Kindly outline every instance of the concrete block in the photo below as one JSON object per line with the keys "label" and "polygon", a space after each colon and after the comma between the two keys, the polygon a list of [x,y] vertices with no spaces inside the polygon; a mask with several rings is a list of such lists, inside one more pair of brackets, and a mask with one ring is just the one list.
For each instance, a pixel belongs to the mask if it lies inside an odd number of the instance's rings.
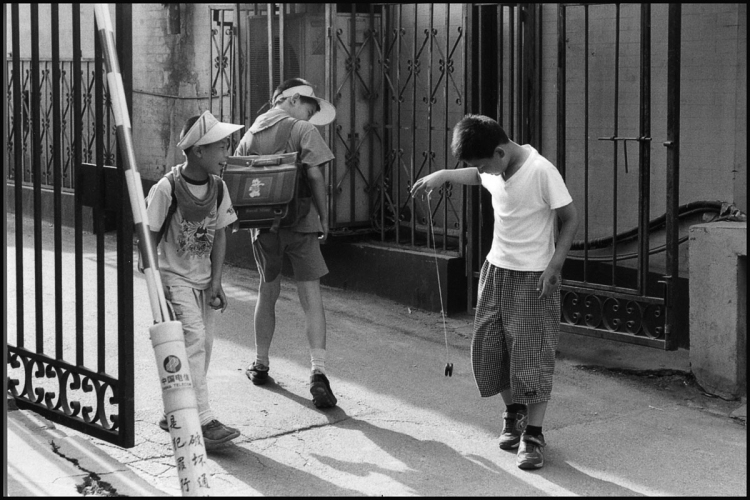
{"label": "concrete block", "polygon": [[691,369],[699,384],[708,392],[726,398],[735,398],[746,395],[746,325],[747,251],[746,222],[718,222],[691,226],[689,234],[690,296],[690,353]]}

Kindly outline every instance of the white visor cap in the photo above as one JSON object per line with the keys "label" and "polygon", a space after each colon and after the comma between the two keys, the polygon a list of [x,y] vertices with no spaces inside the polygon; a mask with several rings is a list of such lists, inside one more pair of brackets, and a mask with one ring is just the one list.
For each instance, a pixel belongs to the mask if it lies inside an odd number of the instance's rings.
{"label": "white visor cap", "polygon": [[309,123],[318,126],[326,125],[332,122],[336,116],[336,109],[331,103],[321,98],[315,96],[312,86],[306,85],[299,85],[288,89],[277,95],[274,100],[274,104],[282,97],[288,98],[294,96],[295,94],[316,100],[320,107],[320,111],[317,112],[310,118]]}
{"label": "white visor cap", "polygon": [[193,146],[210,144],[222,140],[236,131],[244,127],[244,125],[238,125],[218,121],[209,111],[205,111],[188,131],[181,138],[177,145],[178,148],[185,150]]}

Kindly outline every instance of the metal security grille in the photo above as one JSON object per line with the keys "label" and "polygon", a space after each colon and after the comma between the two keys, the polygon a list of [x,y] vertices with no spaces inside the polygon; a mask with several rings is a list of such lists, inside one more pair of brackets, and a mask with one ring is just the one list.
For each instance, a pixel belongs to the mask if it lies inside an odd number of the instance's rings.
{"label": "metal security grille", "polygon": [[[30,99],[32,95],[39,95],[41,149],[40,154],[42,164],[41,179],[43,187],[54,187],[55,151],[59,144],[62,163],[62,189],[71,191],[75,188],[74,135],[73,123],[74,85],[74,60],[41,60],[35,67],[31,60],[20,58],[18,74],[14,70],[13,60],[6,61],[8,79],[6,87],[7,96],[7,163],[12,165],[16,148],[15,134],[17,128],[21,138],[23,183],[31,183],[32,173],[32,111]],[[95,61],[80,59],[81,77],[80,96],[83,131],[81,152],[83,161],[89,163],[94,162],[97,155],[97,133],[101,131],[104,161],[106,165],[116,165],[115,147],[116,135],[108,88],[105,80],[103,98],[106,109],[103,127],[96,128],[95,87]],[[20,111],[19,127],[14,126],[15,80],[19,79]],[[40,88],[38,94],[32,91],[32,71],[39,71],[34,77]],[[55,113],[59,114],[59,135],[52,129]],[[8,180],[14,180],[16,173],[14,169],[8,169]],[[58,75],[58,89],[54,89],[53,75]]]}
{"label": "metal security grille", "polygon": [[[16,271],[8,287],[8,390],[20,407],[33,410],[53,421],[126,448],[134,446],[132,260],[133,248],[132,223],[121,171],[106,164],[116,164],[116,145],[109,137],[115,123],[109,120],[108,103],[98,37],[94,36],[95,44],[92,61],[84,61],[81,56],[82,8],[78,4],[41,6],[51,30],[40,35],[40,5],[11,4],[11,75],[9,83],[9,120],[6,138],[9,145],[9,181],[15,198],[14,211],[15,247],[9,241],[8,252]],[[131,15],[129,5],[117,5],[118,48],[124,53],[123,74],[131,75],[130,52]],[[117,252],[105,252],[105,213],[115,216]],[[71,39],[60,38],[60,9],[70,9]],[[48,35],[52,53],[51,61],[40,61],[40,39]],[[93,219],[94,235],[83,233],[84,207]],[[74,211],[73,229],[63,228],[63,211]],[[71,49],[72,61],[60,61],[60,49],[63,44]],[[64,281],[63,268],[76,270],[73,282]],[[21,25],[30,27],[31,37],[20,42]],[[74,242],[71,249],[62,236],[63,231],[72,231]],[[20,52],[30,48],[31,58],[22,62]]]}

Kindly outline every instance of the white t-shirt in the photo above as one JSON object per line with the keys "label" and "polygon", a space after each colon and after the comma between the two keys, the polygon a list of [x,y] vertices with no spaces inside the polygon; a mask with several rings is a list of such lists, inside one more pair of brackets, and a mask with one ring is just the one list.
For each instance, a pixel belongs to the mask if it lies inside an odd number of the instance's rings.
{"label": "white t-shirt", "polygon": [[[218,210],[212,210],[208,217],[199,222],[191,222],[183,219],[179,205],[171,220],[169,228],[163,237],[158,248],[160,268],[163,286],[188,286],[203,290],[209,288],[211,279],[211,254],[216,230],[223,229],[237,219],[226,185],[223,185],[224,192],[221,205]],[[164,220],[172,199],[172,189],[168,179],[162,178],[151,190],[148,197],[147,210],[149,222],[153,221],[152,231],[158,231],[160,225],[156,222]],[[199,198],[205,198],[209,184],[198,185],[187,183],[188,187],[192,194]]]}
{"label": "white t-shirt", "polygon": [[528,158],[507,182],[502,177],[484,173],[480,175],[482,185],[491,193],[494,216],[494,226],[493,243],[487,258],[491,264],[505,269],[521,271],[544,271],[549,263],[554,253],[554,241],[556,216],[554,210],[568,205],[572,199],[559,172],[552,164],[529,145],[521,146],[530,152]]}

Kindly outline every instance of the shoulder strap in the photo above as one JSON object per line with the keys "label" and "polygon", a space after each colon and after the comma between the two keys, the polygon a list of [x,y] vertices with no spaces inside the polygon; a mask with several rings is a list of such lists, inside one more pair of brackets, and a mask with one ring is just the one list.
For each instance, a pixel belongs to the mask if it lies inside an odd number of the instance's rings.
{"label": "shoulder strap", "polygon": [[168,180],[170,184],[172,194],[171,198],[171,202],[169,207],[164,221],[157,235],[156,244],[157,248],[163,236],[165,236],[172,218],[177,208],[177,200],[175,192],[175,181],[171,171],[164,175]]}
{"label": "shoulder strap", "polygon": [[276,154],[280,152],[286,152],[286,145],[290,137],[294,124],[299,120],[289,117],[280,121],[275,125],[276,129],[276,140],[272,154]]}

